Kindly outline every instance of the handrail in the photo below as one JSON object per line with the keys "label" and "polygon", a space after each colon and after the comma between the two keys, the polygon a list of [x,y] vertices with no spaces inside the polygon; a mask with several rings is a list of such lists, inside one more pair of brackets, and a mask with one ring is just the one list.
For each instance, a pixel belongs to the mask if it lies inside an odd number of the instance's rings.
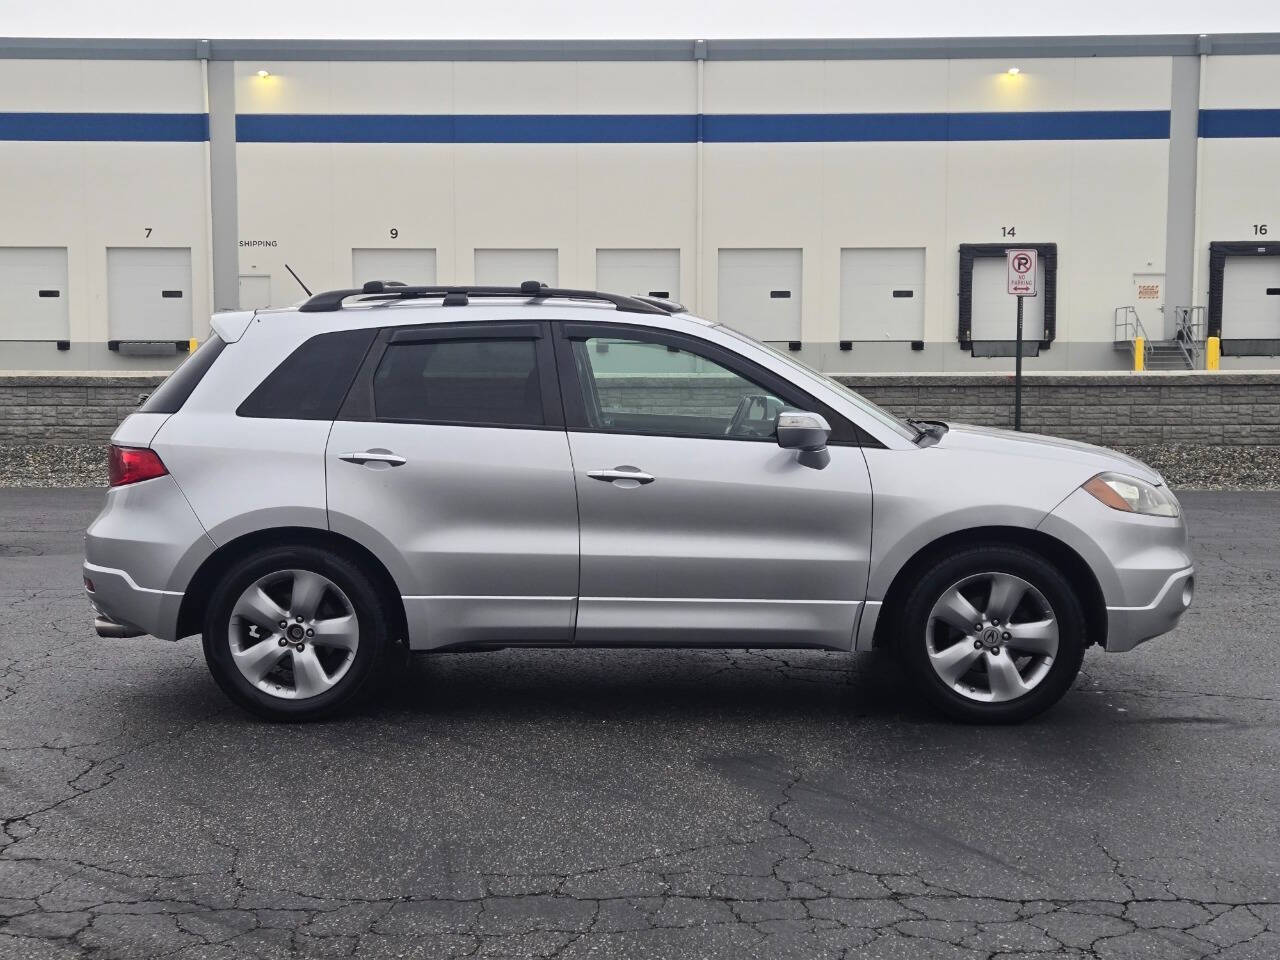
{"label": "handrail", "polygon": [[[1131,305],[1117,306],[1113,312],[1113,323],[1114,341],[1118,344],[1126,341],[1135,352],[1135,370],[1144,370],[1148,368],[1148,361],[1152,352],[1152,342],[1145,329],[1135,307]],[[1136,352],[1138,343],[1141,343],[1142,356],[1140,365]]]}
{"label": "handrail", "polygon": [[1174,306],[1175,320],[1175,342],[1183,354],[1189,368],[1197,370],[1201,367],[1205,349],[1205,322],[1203,306]]}
{"label": "handrail", "polygon": [[1149,343],[1150,339],[1134,306],[1126,305],[1116,307],[1113,313],[1114,339],[1117,342],[1134,339],[1139,336]]}

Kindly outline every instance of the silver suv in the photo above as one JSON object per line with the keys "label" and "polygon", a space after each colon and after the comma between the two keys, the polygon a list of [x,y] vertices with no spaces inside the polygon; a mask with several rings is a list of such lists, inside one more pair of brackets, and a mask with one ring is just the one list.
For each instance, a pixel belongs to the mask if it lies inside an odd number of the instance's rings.
{"label": "silver suv", "polygon": [[421,287],[374,283],[317,295],[295,308],[219,314],[209,339],[116,430],[111,447],[111,489],[86,538],[85,582],[103,637],[151,635],[170,641],[200,633],[213,678],[236,703],[265,716],[298,719],[326,715],[365,694],[394,650],[436,651],[516,646],[781,647],[852,651],[892,648],[925,699],[960,720],[1004,722],[1026,719],[1056,702],[1074,681],[1087,645],[1123,652],[1173,627],[1192,599],[1193,571],[1179,505],[1156,471],[1098,446],[978,427],[898,419],[838,383],[723,325],[709,323],[666,301],[544,287]]}

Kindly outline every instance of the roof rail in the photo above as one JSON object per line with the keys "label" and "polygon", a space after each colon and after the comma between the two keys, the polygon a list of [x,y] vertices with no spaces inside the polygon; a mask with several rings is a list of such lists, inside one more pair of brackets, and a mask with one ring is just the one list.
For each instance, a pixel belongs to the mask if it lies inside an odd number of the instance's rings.
{"label": "roof rail", "polygon": [[416,299],[441,299],[444,306],[466,306],[471,296],[523,298],[533,301],[555,298],[602,301],[612,303],[619,311],[649,314],[669,314],[677,311],[678,306],[654,299],[633,297],[602,292],[548,287],[538,281],[525,281],[518,287],[486,286],[422,286],[398,284],[393,281],[368,281],[361,288],[334,290],[316,294],[299,307],[300,312],[331,312],[341,310],[346,299],[359,296],[362,301],[389,302]]}
{"label": "roof rail", "polygon": [[687,312],[687,308],[681,303],[670,298],[647,296],[638,296],[635,298],[658,307],[668,313],[682,313]]}

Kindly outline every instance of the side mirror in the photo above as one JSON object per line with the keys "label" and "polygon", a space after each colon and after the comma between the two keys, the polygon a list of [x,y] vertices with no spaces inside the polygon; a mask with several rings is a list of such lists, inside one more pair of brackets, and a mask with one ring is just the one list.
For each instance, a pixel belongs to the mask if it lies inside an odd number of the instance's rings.
{"label": "side mirror", "polygon": [[796,410],[784,410],[778,414],[776,425],[776,439],[780,448],[799,450],[798,461],[803,465],[818,469],[824,468],[831,460],[827,446],[830,430],[828,422],[820,414]]}

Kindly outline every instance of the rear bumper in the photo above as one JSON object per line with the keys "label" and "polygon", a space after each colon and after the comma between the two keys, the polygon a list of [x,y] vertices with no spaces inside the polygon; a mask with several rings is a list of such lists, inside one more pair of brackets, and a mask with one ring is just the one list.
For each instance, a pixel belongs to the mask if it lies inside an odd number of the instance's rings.
{"label": "rear bumper", "polygon": [[109,489],[103,509],[86,532],[83,572],[90,601],[103,621],[99,635],[118,636],[149,634],[164,639],[177,639],[179,612],[185,590],[199,564],[212,553],[214,547],[171,475]]}
{"label": "rear bumper", "polygon": [[1194,590],[1194,567],[1188,567],[1170,575],[1150,604],[1133,607],[1107,607],[1108,630],[1105,648],[1108,652],[1123,652],[1131,650],[1141,643],[1172,630],[1191,603]]}
{"label": "rear bumper", "polygon": [[140,587],[126,571],[85,562],[82,566],[87,591],[95,616],[95,629],[101,637],[129,637],[149,634],[165,639],[176,639],[178,615],[183,595],[177,592]]}

